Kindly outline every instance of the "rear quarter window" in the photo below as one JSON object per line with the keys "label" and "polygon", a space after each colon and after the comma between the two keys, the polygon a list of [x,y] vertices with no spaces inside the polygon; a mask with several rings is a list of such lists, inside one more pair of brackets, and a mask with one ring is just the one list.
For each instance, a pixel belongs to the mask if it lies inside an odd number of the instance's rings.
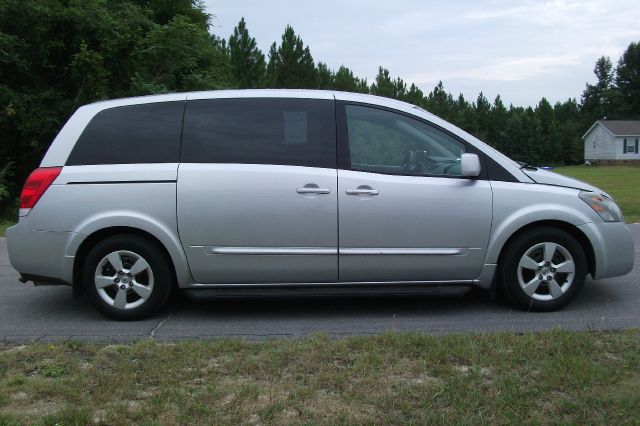
{"label": "rear quarter window", "polygon": [[181,131],[184,108],[184,102],[180,101],[125,106],[106,109],[95,115],[78,139],[67,161],[67,165],[129,164],[140,163],[173,163],[179,161]]}

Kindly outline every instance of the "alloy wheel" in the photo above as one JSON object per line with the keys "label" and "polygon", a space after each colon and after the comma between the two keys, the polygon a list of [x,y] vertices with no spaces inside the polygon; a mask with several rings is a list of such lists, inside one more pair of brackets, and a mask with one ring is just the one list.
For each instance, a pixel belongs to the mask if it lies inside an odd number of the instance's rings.
{"label": "alloy wheel", "polygon": [[556,242],[541,242],[529,248],[520,259],[517,270],[518,282],[524,292],[533,299],[541,301],[548,301],[557,299],[568,291],[574,281],[576,267],[572,256],[566,248]]}
{"label": "alloy wheel", "polygon": [[94,283],[99,296],[109,305],[117,309],[128,310],[138,307],[147,301],[153,292],[154,282],[154,275],[148,262],[141,256],[131,251],[123,250],[118,250],[105,255],[97,265],[94,275]]}

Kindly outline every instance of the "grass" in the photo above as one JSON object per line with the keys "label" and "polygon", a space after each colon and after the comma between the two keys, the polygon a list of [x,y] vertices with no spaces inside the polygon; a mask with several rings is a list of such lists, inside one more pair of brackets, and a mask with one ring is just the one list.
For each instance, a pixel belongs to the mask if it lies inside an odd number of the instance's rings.
{"label": "grass", "polygon": [[6,229],[9,227],[13,226],[15,223],[15,221],[9,220],[0,220],[0,237],[5,237],[6,235]]}
{"label": "grass", "polygon": [[0,346],[0,424],[64,424],[328,424],[493,424],[497,423],[636,424],[640,421],[640,331],[617,332],[578,332],[552,331],[540,333],[431,336],[427,335],[389,333],[372,337],[355,337],[333,340],[321,334],[306,339],[257,342],[229,340],[170,343],[146,341],[123,345],[66,342],[53,344],[35,343],[16,347]]}
{"label": "grass", "polygon": [[640,166],[627,166],[617,165],[615,166],[578,166],[560,167],[553,170],[553,171],[585,181],[602,189],[612,195],[623,211],[627,223],[633,223],[640,222]]}

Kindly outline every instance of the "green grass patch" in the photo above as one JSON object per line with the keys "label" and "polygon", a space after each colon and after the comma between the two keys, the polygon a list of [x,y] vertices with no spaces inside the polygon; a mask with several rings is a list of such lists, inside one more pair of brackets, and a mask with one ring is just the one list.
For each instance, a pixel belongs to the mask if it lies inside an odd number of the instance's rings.
{"label": "green grass patch", "polygon": [[5,237],[6,235],[6,229],[14,225],[15,225],[15,221],[7,220],[0,220],[0,237]]}
{"label": "green grass patch", "polygon": [[307,339],[252,342],[238,340],[168,343],[145,341],[123,345],[82,343],[30,344],[18,347],[0,347],[0,424],[300,424],[493,424],[497,423],[638,424],[640,414],[640,331],[618,332],[576,332],[554,331],[535,333],[468,334],[439,336],[389,333],[372,337],[356,337],[334,340],[320,334]]}
{"label": "green grass patch", "polygon": [[640,166],[573,166],[556,168],[553,171],[585,181],[602,189],[612,195],[617,203],[623,211],[627,223],[633,223],[640,222]]}

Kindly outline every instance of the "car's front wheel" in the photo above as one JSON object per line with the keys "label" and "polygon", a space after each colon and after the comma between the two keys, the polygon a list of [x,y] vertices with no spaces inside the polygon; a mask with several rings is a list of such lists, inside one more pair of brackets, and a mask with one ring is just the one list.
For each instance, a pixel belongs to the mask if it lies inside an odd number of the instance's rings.
{"label": "car's front wheel", "polygon": [[580,244],[572,235],[560,229],[547,227],[528,230],[514,239],[506,248],[499,267],[499,278],[502,289],[509,300],[518,307],[524,310],[541,311],[551,311],[559,309],[565,306],[575,297],[582,287],[586,278],[587,266],[585,254]]}
{"label": "car's front wheel", "polygon": [[166,301],[172,286],[173,276],[168,260],[162,250],[150,241],[136,235],[118,235],[107,238],[95,245],[89,252],[85,260],[82,277],[86,294],[97,309],[110,318],[120,320],[133,320],[148,317],[160,308]]}

